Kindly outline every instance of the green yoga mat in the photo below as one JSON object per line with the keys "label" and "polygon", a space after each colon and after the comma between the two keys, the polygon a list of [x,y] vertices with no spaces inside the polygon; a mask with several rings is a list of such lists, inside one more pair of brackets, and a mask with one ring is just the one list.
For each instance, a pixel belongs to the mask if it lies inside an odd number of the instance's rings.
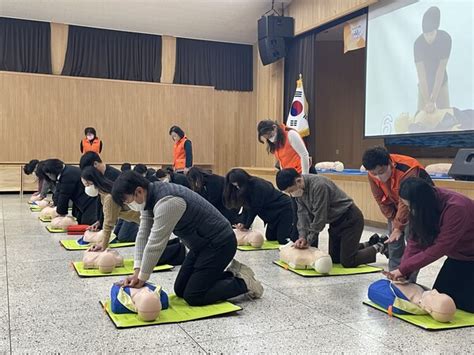
{"label": "green yoga mat", "polygon": [[279,241],[265,241],[261,248],[257,248],[250,246],[238,246],[237,249],[243,251],[250,251],[269,250],[278,250],[280,246],[281,245],[277,242]]}
{"label": "green yoga mat", "polygon": [[67,233],[67,230],[54,228],[49,225],[47,225],[46,228],[50,233]]}
{"label": "green yoga mat", "polygon": [[[111,273],[102,273],[97,269],[84,269],[82,261],[78,262],[74,262],[73,265],[77,273],[81,277],[96,277],[115,276],[132,275],[134,272],[133,263],[133,259],[124,259],[124,266],[115,268]],[[175,268],[171,265],[166,264],[162,265],[159,265],[154,268],[153,272],[173,270],[171,269]]]}
{"label": "green yoga mat", "polygon": [[39,207],[40,206],[34,205],[30,205],[30,211],[33,212],[39,212],[43,209]]}
{"label": "green yoga mat", "polygon": [[42,222],[47,223],[51,222],[52,218],[48,217],[38,217],[38,219]]}
{"label": "green yoga mat", "polygon": [[[393,317],[395,317],[414,325],[430,331],[444,330],[474,326],[474,313],[469,313],[461,310],[457,310],[453,321],[448,323],[442,323],[435,320],[429,315],[401,315],[393,313]],[[364,301],[363,304],[372,307],[385,313],[389,313],[385,309],[370,301]]]}
{"label": "green yoga mat", "polygon": [[335,276],[350,275],[372,273],[379,272],[383,270],[382,268],[375,267],[367,265],[361,265],[355,268],[345,268],[338,264],[334,264],[332,269],[329,274],[323,274],[319,273],[312,269],[308,269],[302,270],[292,268],[284,262],[280,260],[277,261],[273,263],[281,267],[297,274],[301,276],[308,277],[314,277]]}
{"label": "green yoga mat", "polygon": [[[90,246],[91,244],[82,245],[78,243],[76,239],[70,239],[68,240],[60,240],[60,245],[64,247],[67,250],[87,250]],[[118,242],[116,243],[111,243],[109,244],[109,248],[118,248],[135,246],[135,242]]]}
{"label": "green yoga mat", "polygon": [[205,306],[193,307],[188,305],[185,300],[174,295],[169,295],[169,308],[161,312],[158,319],[152,322],[147,322],[140,320],[136,314],[116,314],[112,313],[109,299],[100,302],[109,317],[117,328],[127,328],[145,326],[174,323],[178,323],[212,317],[240,311],[242,308],[229,302],[222,302]]}

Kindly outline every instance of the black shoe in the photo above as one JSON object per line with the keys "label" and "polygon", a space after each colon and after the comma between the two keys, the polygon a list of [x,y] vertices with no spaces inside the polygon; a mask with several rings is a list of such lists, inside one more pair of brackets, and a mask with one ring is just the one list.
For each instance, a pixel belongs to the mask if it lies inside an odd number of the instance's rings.
{"label": "black shoe", "polygon": [[380,236],[378,234],[374,234],[369,238],[368,245],[370,246],[374,245],[380,242]]}
{"label": "black shoe", "polygon": [[379,238],[379,243],[378,243],[381,247],[379,252],[387,257],[388,260],[389,258],[388,244],[384,242],[389,239],[389,237],[385,235],[384,235]]}

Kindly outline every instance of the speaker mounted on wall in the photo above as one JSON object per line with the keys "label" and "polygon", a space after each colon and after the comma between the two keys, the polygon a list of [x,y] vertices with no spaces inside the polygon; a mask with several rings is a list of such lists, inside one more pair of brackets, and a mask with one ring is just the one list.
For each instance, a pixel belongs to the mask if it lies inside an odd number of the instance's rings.
{"label": "speaker mounted on wall", "polygon": [[286,40],[290,39],[294,37],[294,20],[292,17],[278,16],[271,15],[273,16],[262,16],[258,21],[258,44],[260,56],[263,65],[268,65],[282,58],[286,55]]}

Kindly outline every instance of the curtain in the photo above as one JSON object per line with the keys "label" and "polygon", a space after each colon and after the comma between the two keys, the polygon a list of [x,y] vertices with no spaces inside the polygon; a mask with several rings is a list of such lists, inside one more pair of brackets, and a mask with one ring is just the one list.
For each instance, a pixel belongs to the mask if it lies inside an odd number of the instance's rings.
{"label": "curtain", "polygon": [[62,74],[71,76],[92,77],[110,79],[159,82],[161,75],[161,61],[162,43],[161,36],[90,28],[75,26],[69,26],[69,35],[65,61]]}
{"label": "curtain", "polygon": [[42,22],[30,21],[6,18],[0,18],[0,70],[10,71],[51,74],[51,47],[50,24]]}
{"label": "curtain", "polygon": [[284,95],[284,113],[283,122],[286,122],[288,114],[296,89],[296,81],[302,73],[304,90],[307,101],[309,105],[308,116],[307,118],[310,128],[311,135],[305,139],[310,155],[314,157],[315,149],[315,139],[311,139],[315,134],[315,112],[314,108],[316,104],[316,84],[315,80],[316,66],[315,60],[316,56],[316,33],[312,32],[308,34],[296,37],[289,45],[287,49],[287,54],[285,58]]}
{"label": "curtain", "polygon": [[253,91],[253,61],[252,46],[247,45],[177,38],[176,53],[176,64],[174,80],[174,84],[184,84],[213,86],[218,90],[241,91]]}

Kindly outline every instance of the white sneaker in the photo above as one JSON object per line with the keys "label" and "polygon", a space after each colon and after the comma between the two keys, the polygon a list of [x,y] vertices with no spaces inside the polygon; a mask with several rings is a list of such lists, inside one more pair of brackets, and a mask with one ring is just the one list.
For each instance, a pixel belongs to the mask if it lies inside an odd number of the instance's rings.
{"label": "white sneaker", "polygon": [[252,269],[244,264],[239,263],[240,265],[240,272],[235,276],[242,279],[245,283],[247,287],[248,291],[247,295],[253,299],[257,299],[262,297],[264,290],[263,285],[259,281],[255,279],[255,275]]}
{"label": "white sneaker", "polygon": [[230,264],[225,271],[227,271],[231,272],[234,276],[237,276],[240,272],[242,265],[242,264],[235,259],[233,259]]}

